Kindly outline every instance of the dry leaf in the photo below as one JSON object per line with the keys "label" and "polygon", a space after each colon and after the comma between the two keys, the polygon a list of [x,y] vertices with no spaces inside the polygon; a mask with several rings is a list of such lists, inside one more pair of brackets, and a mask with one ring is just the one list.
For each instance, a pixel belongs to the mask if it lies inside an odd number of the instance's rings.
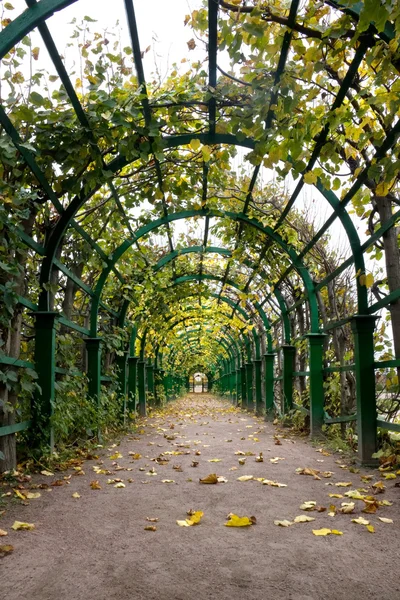
{"label": "dry leaf", "polygon": [[118,459],[123,458],[123,456],[120,452],[116,452],[116,453],[110,456],[109,457],[110,460],[114,460]]}
{"label": "dry leaf", "polygon": [[120,482],[117,483],[113,486],[116,488],[124,488],[126,487],[124,483]]}
{"label": "dry leaf", "polygon": [[159,520],[159,518],[155,517],[146,517],[146,521],[153,522],[158,522]]}
{"label": "dry leaf", "polygon": [[8,554],[12,553],[14,549],[15,548],[11,545],[0,545],[0,558],[2,558]]}
{"label": "dry leaf", "polygon": [[81,497],[79,493],[77,492],[76,492],[72,494],[72,497],[77,499]]}
{"label": "dry leaf", "polygon": [[31,492],[27,492],[25,495],[27,499],[36,499],[42,496],[40,495],[42,494],[35,492],[37,493]]}
{"label": "dry leaf", "polygon": [[217,477],[218,483],[227,483],[228,481],[225,477],[221,476],[219,476]]}
{"label": "dry leaf", "polygon": [[217,463],[217,462],[221,462],[222,459],[215,458],[213,459],[209,459],[208,462]]}
{"label": "dry leaf", "polygon": [[370,524],[370,522],[362,517],[357,517],[359,518],[352,519],[351,521],[357,524],[364,525],[366,526]]}
{"label": "dry leaf", "polygon": [[218,478],[216,474],[210,474],[204,478],[200,479],[199,480],[200,483],[209,484],[217,484],[218,482]]}
{"label": "dry leaf", "polygon": [[297,468],[296,471],[299,475],[305,475],[314,476],[314,477],[319,479],[318,475],[320,472],[319,470],[310,468]]}
{"label": "dry leaf", "polygon": [[254,524],[254,517],[253,519],[245,516],[243,517],[239,517],[238,515],[234,514],[230,514],[229,519],[224,525],[228,527],[245,527],[250,526]]}
{"label": "dry leaf", "polygon": [[260,453],[257,457],[256,455],[255,461],[258,462],[263,462],[264,460],[262,452],[260,452]]}
{"label": "dry leaf", "polygon": [[324,528],[322,528],[318,530],[312,530],[312,533],[316,536],[326,536],[331,534],[338,535],[343,535],[343,532],[337,531],[339,530]]}
{"label": "dry leaf", "polygon": [[19,530],[31,530],[35,529],[35,525],[30,523],[15,521],[13,525],[12,524],[12,529],[16,531]]}
{"label": "dry leaf", "polygon": [[341,505],[340,512],[344,513],[345,514],[349,514],[353,512],[355,507],[355,503],[353,502],[342,502]]}
{"label": "dry leaf", "polygon": [[294,523],[288,520],[274,520],[274,524],[278,526],[284,527],[288,527],[294,524]]}
{"label": "dry leaf", "polygon": [[301,506],[300,504],[300,509],[305,511],[309,511],[316,510],[316,502],[314,501],[305,501]]}
{"label": "dry leaf", "polygon": [[370,533],[374,533],[375,531],[374,526],[370,525],[367,525],[366,528]]}
{"label": "dry leaf", "polygon": [[262,482],[263,485],[268,485],[274,487],[287,487],[287,484],[278,483],[278,482],[266,479],[263,479]]}
{"label": "dry leaf", "polygon": [[166,483],[168,484],[175,483],[175,481],[170,479],[166,479],[162,480],[162,483]]}
{"label": "dry leaf", "polygon": [[334,484],[336,487],[350,487],[352,484],[352,482],[338,482]]}
{"label": "dry leaf", "polygon": [[145,526],[144,529],[146,531],[157,531],[157,527],[155,526]]}
{"label": "dry leaf", "polygon": [[94,480],[90,482],[90,485],[91,489],[96,490],[102,489],[101,488],[101,487],[98,480]]}
{"label": "dry leaf", "polygon": [[378,517],[379,520],[384,523],[389,524],[393,524],[393,520],[389,518],[382,517]]}
{"label": "dry leaf", "polygon": [[54,476],[54,473],[46,470],[45,470],[41,471],[41,473],[42,475],[50,477],[50,476]]}
{"label": "dry leaf", "polygon": [[199,463],[198,461],[192,461],[191,466],[193,467],[197,467]]}
{"label": "dry leaf", "polygon": [[251,475],[245,475],[238,477],[237,480],[243,482],[249,481],[254,479],[255,478]]}
{"label": "dry leaf", "polygon": [[6,536],[9,534],[4,530],[0,529],[0,537]]}
{"label": "dry leaf", "polygon": [[285,460],[284,458],[278,457],[273,457],[275,458],[271,458],[270,461],[272,464],[276,464],[281,460]]}
{"label": "dry leaf", "polygon": [[295,523],[299,523],[310,522],[315,520],[315,518],[304,515],[302,515],[295,517],[294,522]]}
{"label": "dry leaf", "polygon": [[339,498],[337,499],[343,498],[343,495],[341,494],[331,494],[330,492],[329,497],[334,498]]}

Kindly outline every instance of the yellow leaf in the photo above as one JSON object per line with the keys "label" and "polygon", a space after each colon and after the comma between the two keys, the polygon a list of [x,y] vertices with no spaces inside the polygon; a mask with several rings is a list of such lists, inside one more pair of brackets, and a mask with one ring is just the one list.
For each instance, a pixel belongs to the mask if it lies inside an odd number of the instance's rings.
{"label": "yellow leaf", "polygon": [[41,471],[41,474],[45,476],[54,476],[54,473],[51,472],[46,470],[42,470],[44,471]]}
{"label": "yellow leaf", "polygon": [[312,530],[312,533],[317,536],[325,536],[331,534],[331,529],[325,528],[321,528],[323,529],[316,530]]}
{"label": "yellow leaf", "polygon": [[385,480],[396,479],[396,474],[394,473],[387,473],[383,475],[383,476]]}
{"label": "yellow leaf", "polygon": [[27,498],[18,490],[14,489],[14,492],[16,496],[22,500],[24,500]]}
{"label": "yellow leaf", "polygon": [[27,499],[36,499],[42,496],[41,495],[41,494],[37,492],[27,492],[25,495]]}
{"label": "yellow leaf", "polygon": [[253,525],[253,521],[249,518],[245,516],[243,517],[239,517],[238,515],[232,514],[229,519],[224,525],[228,527],[244,527],[248,526]]}
{"label": "yellow leaf", "polygon": [[295,523],[299,523],[310,522],[315,520],[315,518],[304,515],[302,515],[295,517],[294,522]]}
{"label": "yellow leaf", "polygon": [[0,537],[6,536],[9,534],[4,530],[0,529]]}
{"label": "yellow leaf", "polygon": [[200,483],[207,484],[217,484],[218,482],[218,478],[216,474],[210,474],[204,478],[200,479],[199,480]]}
{"label": "yellow leaf", "polygon": [[102,489],[101,488],[101,487],[98,480],[94,480],[90,482],[90,485],[91,489],[96,490]]}
{"label": "yellow leaf", "polygon": [[157,531],[157,527],[155,526],[145,526],[144,529],[146,531]]}
{"label": "yellow leaf", "polygon": [[343,535],[343,532],[340,531],[335,529],[332,529],[331,532],[332,534],[337,535]]}
{"label": "yellow leaf", "polygon": [[13,552],[14,548],[12,545],[0,545],[0,558],[12,552]]}
{"label": "yellow leaf", "polygon": [[178,525],[182,527],[189,527],[192,525],[186,520],[178,520],[176,521],[177,525]]}
{"label": "yellow leaf", "polygon": [[334,484],[336,485],[334,486],[339,487],[350,487],[352,484],[352,482],[339,482]]}
{"label": "yellow leaf", "polygon": [[120,452],[116,452],[116,453],[112,455],[109,457],[111,460],[115,460],[118,459],[123,458],[123,456]]}
{"label": "yellow leaf", "polygon": [[316,502],[314,501],[307,501],[300,505],[300,509],[303,510],[308,511],[315,510],[316,506]]}
{"label": "yellow leaf", "polygon": [[15,521],[13,525],[12,524],[12,529],[16,531],[19,530],[31,530],[35,529],[35,525],[30,523]]}
{"label": "yellow leaf", "polygon": [[357,524],[365,525],[365,526],[369,525],[370,522],[362,517],[357,517],[359,518],[352,519],[351,521]]}
{"label": "yellow leaf", "polygon": [[343,502],[341,505],[340,512],[345,513],[343,514],[348,514],[352,513],[355,507],[355,503],[353,502]]}
{"label": "yellow leaf", "polygon": [[222,459],[217,459],[218,458],[214,459],[209,459],[208,462],[217,463],[217,462],[221,462]]}
{"label": "yellow leaf", "polygon": [[317,181],[317,175],[311,171],[308,171],[308,172],[304,174],[304,182],[307,184],[315,184]]}
{"label": "yellow leaf", "polygon": [[375,531],[374,526],[370,525],[368,525],[366,526],[367,530],[371,533],[374,533]]}
{"label": "yellow leaf", "polygon": [[393,524],[393,520],[389,518],[382,517],[378,517],[379,520],[384,523],[389,524]]}
{"label": "yellow leaf", "polygon": [[278,526],[284,527],[288,527],[292,525],[294,523],[288,520],[274,520],[274,524]]}
{"label": "yellow leaf", "polygon": [[72,494],[72,497],[77,499],[81,497],[79,493],[77,492],[76,492]]}
{"label": "yellow leaf", "polygon": [[124,488],[126,487],[124,483],[123,482],[119,482],[115,484],[114,487],[117,488]]}
{"label": "yellow leaf", "polygon": [[162,483],[166,483],[168,484],[175,483],[175,481],[173,480],[168,479],[164,479],[163,481],[162,479]]}
{"label": "yellow leaf", "polygon": [[278,483],[278,482],[266,479],[263,479],[262,482],[263,485],[268,485],[274,487],[287,487],[287,484]]}
{"label": "yellow leaf", "polygon": [[159,520],[159,518],[155,517],[146,517],[146,521],[153,522],[158,522]]}
{"label": "yellow leaf", "polygon": [[199,149],[201,144],[200,140],[196,139],[192,139],[189,144],[191,149],[195,152]]}
{"label": "yellow leaf", "polygon": [[330,492],[329,497],[334,498],[343,498],[343,495],[341,494],[337,494],[331,493]]}
{"label": "yellow leaf", "polygon": [[243,482],[249,481],[254,479],[255,478],[251,475],[245,475],[238,477],[237,480]]}

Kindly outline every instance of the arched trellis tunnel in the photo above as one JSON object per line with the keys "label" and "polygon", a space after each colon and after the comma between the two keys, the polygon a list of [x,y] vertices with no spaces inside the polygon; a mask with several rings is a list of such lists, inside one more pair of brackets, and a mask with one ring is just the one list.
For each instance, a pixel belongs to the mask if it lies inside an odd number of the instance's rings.
{"label": "arched trellis tunnel", "polygon": [[[0,108],[3,187],[1,292],[3,297],[0,408],[0,458],[5,469],[16,465],[15,434],[30,436],[33,444],[53,448],[58,442],[62,413],[72,415],[64,430],[76,426],[78,397],[85,399],[98,429],[106,422],[124,420],[186,392],[195,371],[206,375],[209,389],[269,418],[298,409],[309,416],[311,435],[318,438],[329,424],[342,428],[356,421],[360,461],[370,463],[377,448],[377,429],[399,431],[396,397],[400,367],[400,268],[396,224],[399,218],[398,173],[399,102],[395,92],[399,63],[395,8],[370,20],[365,3],[348,4],[325,0],[317,10],[312,2],[293,1],[276,12],[255,2],[233,3],[214,0],[202,1],[185,21],[204,45],[189,67],[169,73],[165,81],[151,84],[133,0],[121,0],[131,45],[109,51],[106,37],[91,31],[88,17],[74,34],[82,64],[82,75],[75,83],[52,33],[52,15],[57,12],[66,21],[78,0],[26,0],[26,9],[13,19],[5,19],[0,36],[0,58],[9,69],[2,75],[12,91]],[[52,71],[43,94],[38,41],[48,53]],[[313,191],[316,214],[305,211],[305,188]],[[24,59],[39,65],[24,81]],[[343,251],[332,243],[341,235],[345,239]]]}

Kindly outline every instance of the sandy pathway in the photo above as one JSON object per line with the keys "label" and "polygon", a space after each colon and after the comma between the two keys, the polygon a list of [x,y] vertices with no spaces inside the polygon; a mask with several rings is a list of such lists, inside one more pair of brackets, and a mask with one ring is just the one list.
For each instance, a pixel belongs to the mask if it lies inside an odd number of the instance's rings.
{"label": "sandy pathway", "polygon": [[[9,600],[105,600],[120,599],[173,600],[238,599],[311,600],[398,600],[400,596],[400,538],[399,489],[394,486],[400,478],[384,481],[378,471],[349,472],[339,454],[326,456],[306,441],[295,437],[279,437],[280,445],[275,444],[276,429],[271,425],[207,396],[192,396],[172,404],[163,414],[147,419],[138,433],[125,437],[118,446],[100,451],[101,465],[96,459],[81,464],[85,474],[78,476],[73,469],[53,477],[35,476],[32,482],[49,484],[60,478],[65,485],[52,487],[52,492],[40,489],[41,497],[22,504],[12,500],[0,521],[0,529],[8,531],[8,536],[0,538],[0,544],[13,544],[14,552],[0,560],[0,597]],[[366,503],[356,499],[354,514],[328,515],[330,505],[351,502],[350,498],[331,498],[328,494],[342,494],[362,487],[372,494],[371,483],[383,480],[387,490],[375,498],[392,502],[392,506],[381,506],[375,514],[361,513]],[[257,524],[242,528],[224,527],[228,513],[257,517]],[[188,509],[201,510],[204,514],[199,526],[179,527],[175,521],[186,518]],[[318,479],[295,473],[298,467],[334,472],[331,477]],[[275,525],[274,520],[292,520],[299,515],[315,516],[315,521],[295,524],[286,528]],[[211,473],[226,477],[228,483],[201,485],[198,479]],[[237,481],[243,475],[272,480],[288,485],[280,488],[262,484],[259,480]],[[12,531],[13,520],[35,523],[35,531]],[[300,510],[300,504],[311,500],[328,510],[324,512]],[[312,530],[325,527],[341,531],[343,535],[314,536]],[[362,515],[375,527],[375,533],[368,532],[365,526],[350,521]],[[146,517],[158,517],[157,532],[146,531]],[[240,466],[238,451],[255,453]],[[106,480],[123,479],[125,487],[117,488]],[[98,480],[102,489],[92,490],[89,482]],[[362,482],[361,475],[373,474],[372,482]],[[94,473],[93,467],[108,470],[111,474]],[[165,465],[153,462],[162,452]],[[392,519],[394,524],[380,522],[379,516]],[[351,482],[351,487],[336,487],[339,482]],[[255,458],[262,451],[265,462],[256,462]],[[77,491],[81,498],[71,497]],[[115,470],[117,464],[125,470]]]}

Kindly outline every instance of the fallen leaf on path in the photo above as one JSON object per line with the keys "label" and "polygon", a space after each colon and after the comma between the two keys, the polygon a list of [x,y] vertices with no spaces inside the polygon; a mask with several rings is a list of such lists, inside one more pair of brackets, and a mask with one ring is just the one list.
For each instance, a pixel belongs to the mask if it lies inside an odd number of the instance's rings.
{"label": "fallen leaf on path", "polygon": [[310,517],[305,515],[301,515],[296,517],[295,516],[294,523],[298,523],[311,522],[317,519],[313,518],[315,517]]}
{"label": "fallen leaf on path", "polygon": [[235,455],[241,456],[245,456],[245,452],[241,451],[237,451],[236,450]]}
{"label": "fallen leaf on path", "polygon": [[268,485],[274,487],[287,487],[287,484],[283,484],[278,482],[266,479],[263,479],[262,482],[263,485]]}
{"label": "fallen leaf on path", "polygon": [[208,462],[214,463],[221,462],[222,459],[215,458],[213,459],[209,459]]}
{"label": "fallen leaf on path", "polygon": [[0,537],[6,536],[9,534],[4,530],[0,529]]}
{"label": "fallen leaf on path", "polygon": [[118,459],[123,458],[123,455],[119,452],[118,452],[114,453],[115,454],[109,456],[110,461],[111,460],[115,460]]}
{"label": "fallen leaf on path", "polygon": [[124,488],[126,487],[124,483],[120,482],[117,483],[113,486],[116,488]]}
{"label": "fallen leaf on path", "polygon": [[165,479],[161,481],[163,482],[162,483],[170,484],[175,483],[175,481],[170,479]]}
{"label": "fallen leaf on path", "polygon": [[384,523],[389,524],[393,524],[393,520],[389,518],[382,517],[378,517],[379,520]]}
{"label": "fallen leaf on path", "polygon": [[318,530],[312,530],[312,533],[316,536],[326,536],[331,534],[338,535],[343,535],[343,532],[334,529],[322,528]]}
{"label": "fallen leaf on path", "polygon": [[351,521],[357,524],[363,525],[366,526],[370,524],[370,522],[362,517],[358,517],[358,518],[351,519]]}
{"label": "fallen leaf on path", "polygon": [[316,501],[305,501],[304,503],[300,505],[300,509],[305,511],[309,511],[316,510]]}
{"label": "fallen leaf on path", "polygon": [[132,460],[138,460],[143,457],[142,456],[142,455],[138,453],[130,452],[129,451],[129,455],[134,459]]}
{"label": "fallen leaf on path", "polygon": [[35,529],[35,525],[31,523],[21,522],[16,520],[12,526],[12,529],[16,531],[19,530],[31,530]]}
{"label": "fallen leaf on path", "polygon": [[199,482],[205,484],[217,484],[218,482],[218,478],[216,474],[209,474],[209,475],[203,478],[199,479]]}
{"label": "fallen leaf on path", "polygon": [[334,484],[336,487],[348,487],[352,486],[352,482],[338,482]]}
{"label": "fallen leaf on path", "polygon": [[41,473],[42,475],[50,477],[50,476],[54,476],[54,473],[46,470],[42,470]]}
{"label": "fallen leaf on path", "polygon": [[193,467],[197,467],[199,464],[199,462],[197,461],[192,461],[191,466]]}
{"label": "fallen leaf on path", "polygon": [[79,493],[77,492],[76,492],[72,494],[72,497],[76,499],[80,498],[81,497]]}
{"label": "fallen leaf on path", "polygon": [[272,464],[276,464],[281,460],[285,460],[285,458],[279,457],[273,457],[275,458],[271,458],[270,461]]}
{"label": "fallen leaf on path", "polygon": [[253,519],[246,516],[242,517],[237,516],[239,515],[234,514],[230,514],[229,519],[224,525],[228,527],[245,527],[250,526],[254,524],[254,517]]}
{"label": "fallen leaf on path", "polygon": [[146,521],[153,522],[158,522],[159,520],[159,518],[157,517],[146,517]]}
{"label": "fallen leaf on path", "polygon": [[353,502],[342,502],[339,511],[345,514],[349,514],[353,512],[355,507],[355,503]]}
{"label": "fallen leaf on path", "polygon": [[243,482],[249,481],[254,479],[253,475],[244,475],[239,477],[238,476],[237,480]]}
{"label": "fallen leaf on path", "polygon": [[0,558],[2,558],[8,554],[12,553],[14,549],[15,548],[11,545],[0,545]]}
{"label": "fallen leaf on path", "polygon": [[373,488],[375,493],[383,493],[386,488],[382,481],[380,481],[373,484],[372,483],[372,488]]}
{"label": "fallen leaf on path", "polygon": [[258,462],[263,462],[264,460],[262,452],[260,452],[260,453],[257,457],[256,455],[255,461]]}
{"label": "fallen leaf on path", "polygon": [[288,527],[293,525],[294,523],[288,520],[274,520],[274,524],[278,526],[284,527]]}
{"label": "fallen leaf on path", "polygon": [[101,488],[101,487],[98,480],[94,480],[90,482],[90,485],[91,489],[96,490],[100,490]]}
{"label": "fallen leaf on path", "polygon": [[146,531],[153,531],[153,532],[157,531],[157,527],[155,526],[145,526],[144,529]]}
{"label": "fallen leaf on path", "polygon": [[221,476],[219,476],[217,477],[218,483],[227,483],[228,481],[225,477]]}
{"label": "fallen leaf on path", "polygon": [[41,494],[37,492],[27,492],[25,495],[26,498],[29,499],[36,499],[42,496],[41,495]]}
{"label": "fallen leaf on path", "polygon": [[176,522],[179,526],[184,527],[188,527],[196,525],[200,523],[201,519],[204,514],[202,511],[189,511],[190,516],[188,519],[182,520],[177,520]]}

